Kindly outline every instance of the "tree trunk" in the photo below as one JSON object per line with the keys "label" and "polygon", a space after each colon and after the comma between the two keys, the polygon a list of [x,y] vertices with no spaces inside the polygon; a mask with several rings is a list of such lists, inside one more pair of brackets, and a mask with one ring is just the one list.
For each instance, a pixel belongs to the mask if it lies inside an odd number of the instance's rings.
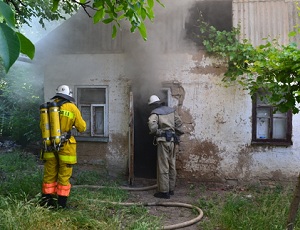
{"label": "tree trunk", "polygon": [[287,225],[287,230],[293,230],[294,228],[294,223],[297,213],[300,201],[300,173],[298,176],[298,182],[295,189],[293,199],[290,205],[289,216],[288,214]]}

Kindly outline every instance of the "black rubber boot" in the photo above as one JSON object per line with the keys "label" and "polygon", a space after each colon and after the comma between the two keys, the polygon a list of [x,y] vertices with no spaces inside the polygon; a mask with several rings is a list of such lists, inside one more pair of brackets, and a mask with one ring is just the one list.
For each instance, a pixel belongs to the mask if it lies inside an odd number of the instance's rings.
{"label": "black rubber boot", "polygon": [[67,202],[67,198],[69,197],[66,196],[58,196],[57,205],[58,203],[58,208],[66,208],[67,206],[66,207]]}
{"label": "black rubber boot", "polygon": [[56,206],[55,205],[53,198],[51,194],[42,194],[42,197],[40,203],[41,206],[52,207]]}
{"label": "black rubber boot", "polygon": [[170,199],[170,194],[168,193],[158,192],[154,194],[154,197],[158,198],[169,199]]}

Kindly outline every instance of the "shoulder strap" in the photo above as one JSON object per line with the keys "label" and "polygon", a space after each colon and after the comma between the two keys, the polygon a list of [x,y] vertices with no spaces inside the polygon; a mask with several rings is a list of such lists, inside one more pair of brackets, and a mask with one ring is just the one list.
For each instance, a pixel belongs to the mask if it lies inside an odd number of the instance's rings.
{"label": "shoulder strap", "polygon": [[63,99],[64,100],[59,100],[61,101],[57,102],[58,107],[60,107],[64,104],[69,102],[69,100]]}
{"label": "shoulder strap", "polygon": [[164,106],[160,107],[159,107],[153,110],[152,110],[151,114],[164,115],[166,115],[174,112],[175,110],[175,109],[170,107]]}

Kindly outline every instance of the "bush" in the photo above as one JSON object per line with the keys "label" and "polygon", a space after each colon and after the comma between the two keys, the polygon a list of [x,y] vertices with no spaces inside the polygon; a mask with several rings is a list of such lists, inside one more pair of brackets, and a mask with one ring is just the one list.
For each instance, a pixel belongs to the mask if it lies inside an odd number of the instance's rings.
{"label": "bush", "polygon": [[0,76],[0,98],[1,102],[0,107],[0,135],[6,138],[11,138],[18,144],[24,147],[29,143],[38,141],[41,137],[39,126],[39,107],[43,100],[43,96],[42,79],[40,79],[32,73],[32,67],[28,64],[18,62],[10,71],[9,74]]}

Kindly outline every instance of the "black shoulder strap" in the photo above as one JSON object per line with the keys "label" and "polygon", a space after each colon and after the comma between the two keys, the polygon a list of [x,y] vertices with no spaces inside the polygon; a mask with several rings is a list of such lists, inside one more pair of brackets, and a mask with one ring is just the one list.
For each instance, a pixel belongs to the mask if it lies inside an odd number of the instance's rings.
{"label": "black shoulder strap", "polygon": [[59,100],[61,101],[57,102],[58,107],[60,107],[64,104],[69,102],[69,100],[63,99],[64,100]]}

